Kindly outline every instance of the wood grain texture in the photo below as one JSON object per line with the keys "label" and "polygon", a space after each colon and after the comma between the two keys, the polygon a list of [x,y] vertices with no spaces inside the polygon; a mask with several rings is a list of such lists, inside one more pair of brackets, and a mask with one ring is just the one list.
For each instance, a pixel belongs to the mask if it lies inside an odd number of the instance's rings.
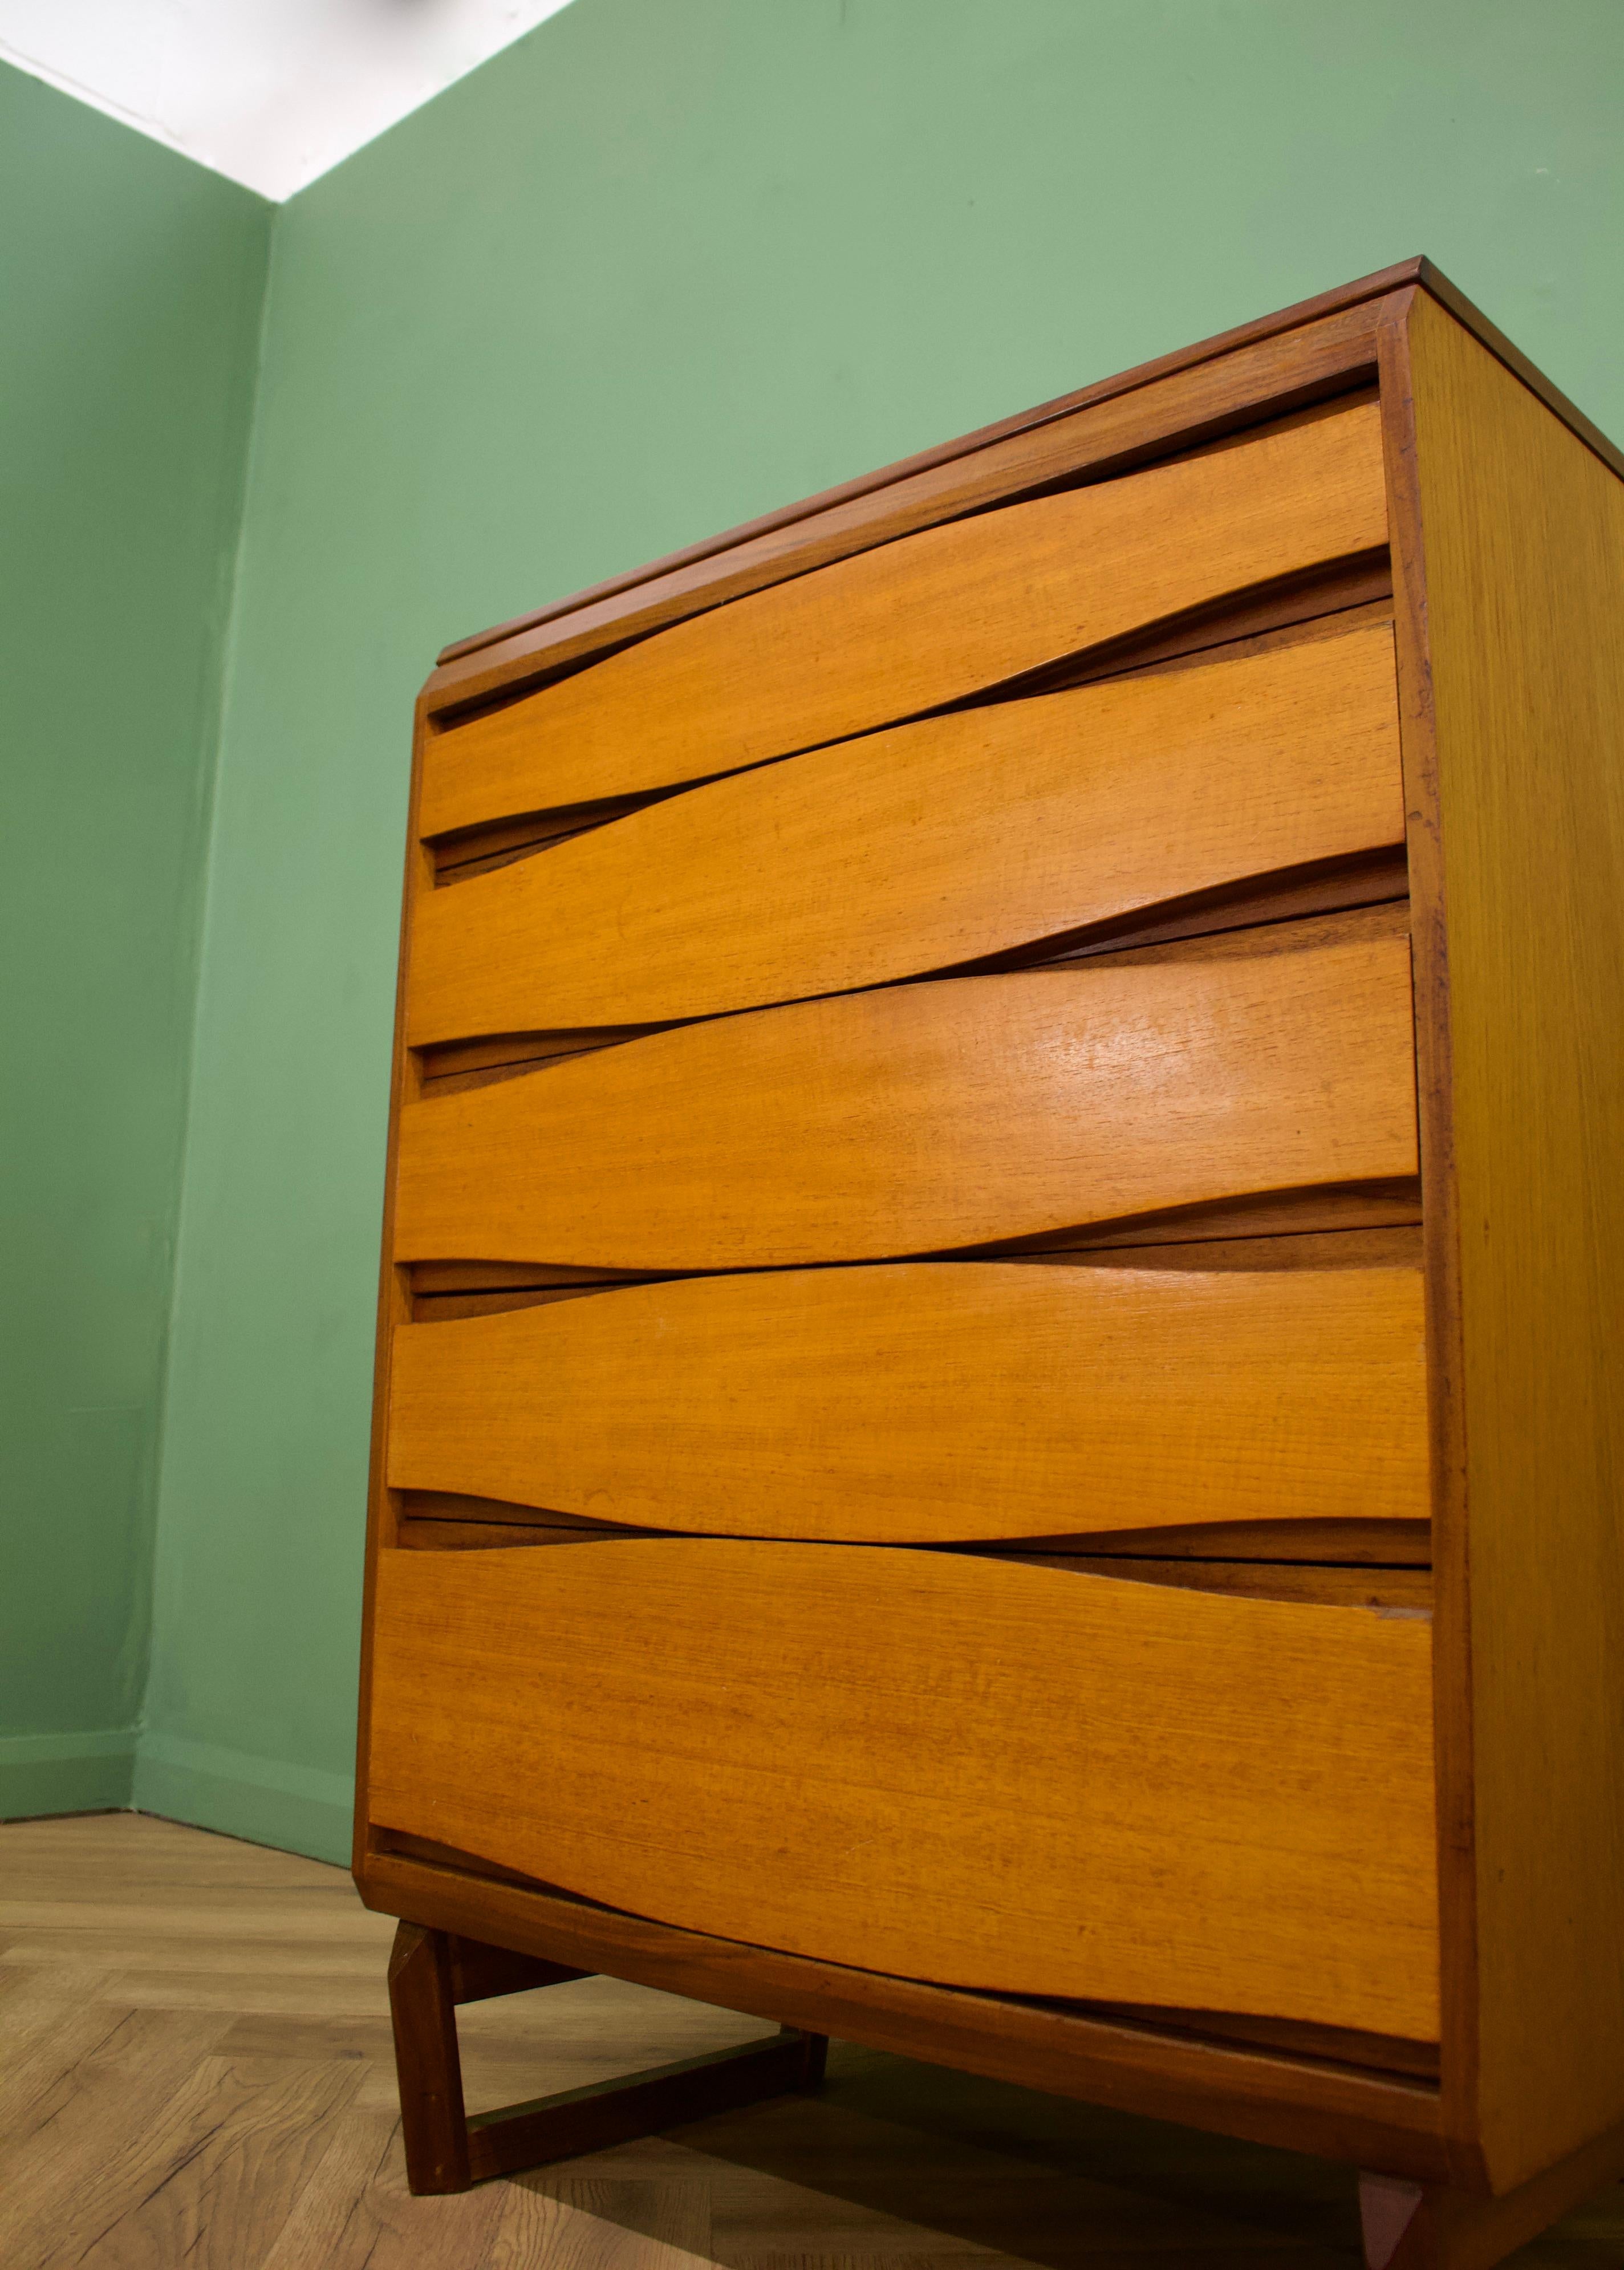
{"label": "wood grain texture", "polygon": [[945,1555],[823,1546],[657,1539],[630,1547],[381,1557],[374,1664],[372,1808],[375,1822],[478,1851],[588,1897],[685,1926],[894,1973],[1012,1992],[1249,2011],[1427,2039],[1437,2017],[1428,1631],[1422,1619],[1220,1596]]}
{"label": "wood grain texture", "polygon": [[456,1257],[696,1270],[854,1259],[960,1248],[1228,1196],[1413,1173],[1416,1157],[1409,951],[1402,939],[1312,952],[1143,968],[1073,968],[886,990],[681,1028],[449,1097],[404,1104],[399,1113],[397,1260]]}
{"label": "wood grain texture", "polygon": [[393,1487],[464,1493],[655,1528],[788,1538],[924,1542],[1276,1518],[1426,1518],[1428,1504],[1420,1272],[1405,1268],[1201,1272],[925,1264],[691,1280],[485,1317],[402,1327],[396,1342],[388,1475]]}
{"label": "wood grain texture", "polygon": [[1366,406],[1214,454],[951,523],[790,580],[670,628],[542,691],[436,734],[426,750],[417,826],[425,838],[502,817],[713,775],[912,716],[1227,594],[1387,542],[1378,412]]}
{"label": "wood grain texture", "polygon": [[886,731],[710,784],[533,857],[419,896],[407,1032],[418,1047],[478,1034],[662,1022],[874,984],[1053,939],[1241,879],[1402,843],[1405,827],[1390,629],[1377,626],[1235,661],[985,707]]}
{"label": "wood grain texture", "polygon": [[1624,1718],[1600,1701],[1615,1689],[1624,1651],[1624,1220],[1617,1171],[1624,1139],[1624,1059],[1616,1020],[1623,994],[1624,742],[1624,484],[1468,333],[1423,296],[1410,316],[1416,446],[1441,813],[1468,1529],[1479,2043],[1473,2118],[1495,2183],[1520,2182],[1624,2116]]}

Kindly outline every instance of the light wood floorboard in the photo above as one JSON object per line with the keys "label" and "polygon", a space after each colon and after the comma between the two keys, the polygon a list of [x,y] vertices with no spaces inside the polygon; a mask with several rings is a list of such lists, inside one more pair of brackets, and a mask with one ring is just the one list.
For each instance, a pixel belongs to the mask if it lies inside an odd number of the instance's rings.
{"label": "light wood floorboard", "polygon": [[[820,2096],[781,2100],[451,2198],[412,2200],[404,2183],[384,1980],[392,1923],[364,1911],[341,1870],[151,1818],[109,1814],[0,1825],[0,2264],[10,2270],[997,2270],[1020,2263],[1045,2269],[1331,2270],[1360,2261],[1352,2173],[1322,2162],[1085,2107],[838,2044]],[[771,2030],[727,2013],[604,1979],[468,2007],[459,2014],[470,2109],[478,2110],[694,2054]],[[1613,2187],[1514,2259],[1527,2270],[1613,2270],[1624,2258],[1624,2189]]]}

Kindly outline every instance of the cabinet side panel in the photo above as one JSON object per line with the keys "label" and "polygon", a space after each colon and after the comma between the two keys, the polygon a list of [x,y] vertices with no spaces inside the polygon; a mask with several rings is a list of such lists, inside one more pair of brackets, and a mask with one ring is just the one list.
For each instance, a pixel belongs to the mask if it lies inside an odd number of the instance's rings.
{"label": "cabinet side panel", "polygon": [[1618,1167],[1624,1139],[1624,484],[1451,317],[1422,294],[1411,319],[1418,477],[1426,555],[1447,912],[1468,1499],[1477,1853],[1479,2136],[1496,2191],[1524,2180],[1624,2114],[1624,1526],[1620,1516],[1624,1227]]}
{"label": "cabinet side panel", "polygon": [[1417,1058],[1418,1132],[1425,1206],[1422,1233],[1430,1437],[1435,1781],[1438,1802],[1441,1985],[1441,2113],[1453,2182],[1474,2191],[1486,2182],[1477,2120],[1477,1979],[1469,1613],[1458,1255],[1449,1027],[1449,976],[1425,559],[1417,478],[1410,323],[1418,293],[1394,295],[1383,310],[1379,349],[1395,605],[1394,625],[1405,795]]}

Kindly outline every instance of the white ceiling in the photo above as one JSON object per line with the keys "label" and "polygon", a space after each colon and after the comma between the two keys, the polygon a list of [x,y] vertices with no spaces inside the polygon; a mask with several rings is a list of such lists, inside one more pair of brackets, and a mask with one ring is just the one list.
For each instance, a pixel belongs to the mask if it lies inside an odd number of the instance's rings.
{"label": "white ceiling", "polygon": [[285,199],[563,6],[568,0],[0,0],[0,57],[275,200]]}

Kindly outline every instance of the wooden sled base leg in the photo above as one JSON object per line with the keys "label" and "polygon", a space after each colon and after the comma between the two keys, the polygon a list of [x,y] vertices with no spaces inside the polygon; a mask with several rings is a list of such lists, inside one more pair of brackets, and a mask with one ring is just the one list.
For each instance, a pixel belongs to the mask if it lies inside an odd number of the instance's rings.
{"label": "wooden sled base leg", "polygon": [[785,2093],[816,2088],[822,2078],[827,2038],[788,2029],[762,2041],[469,2118],[464,2107],[455,2014],[456,2004],[581,1977],[588,1973],[404,1922],[398,1925],[389,1965],[389,1982],[409,2188],[415,2194],[453,2192],[490,2177],[590,2152]]}
{"label": "wooden sled base leg", "polygon": [[1360,2198],[1366,2270],[1490,2270],[1605,2184],[1624,2174],[1624,2126],[1607,2133],[1530,2182],[1499,2198],[1368,2174],[1360,2177]]}

